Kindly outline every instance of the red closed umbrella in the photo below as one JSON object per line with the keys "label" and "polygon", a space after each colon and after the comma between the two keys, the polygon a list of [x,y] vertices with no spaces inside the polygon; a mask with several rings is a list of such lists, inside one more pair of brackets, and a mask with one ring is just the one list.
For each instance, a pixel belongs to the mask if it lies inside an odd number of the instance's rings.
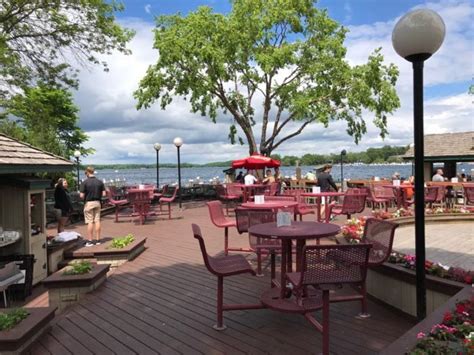
{"label": "red closed umbrella", "polygon": [[234,160],[232,163],[232,168],[237,169],[237,168],[256,169],[272,168],[279,167],[281,163],[277,160],[262,155],[257,153],[255,153],[248,157],[242,159]]}

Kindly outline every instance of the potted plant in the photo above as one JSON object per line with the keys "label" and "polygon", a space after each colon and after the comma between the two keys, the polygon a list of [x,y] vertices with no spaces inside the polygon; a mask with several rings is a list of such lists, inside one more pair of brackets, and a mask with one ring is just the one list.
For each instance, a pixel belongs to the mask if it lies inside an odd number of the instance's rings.
{"label": "potted plant", "polygon": [[22,353],[49,328],[50,321],[54,318],[56,307],[44,307],[42,308],[27,308],[7,309],[0,311],[0,353]]}

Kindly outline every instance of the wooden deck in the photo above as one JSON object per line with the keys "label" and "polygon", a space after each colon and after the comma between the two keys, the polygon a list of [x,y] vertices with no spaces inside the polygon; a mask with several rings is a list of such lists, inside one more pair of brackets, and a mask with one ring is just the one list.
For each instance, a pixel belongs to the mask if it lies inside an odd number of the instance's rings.
{"label": "wooden deck", "polygon": [[[202,207],[183,210],[178,215],[179,219],[168,220],[162,219],[148,221],[144,226],[124,219],[117,223],[113,223],[113,215],[103,218],[103,236],[120,236],[130,233],[147,236],[147,250],[133,261],[118,267],[104,285],[56,318],[50,331],[30,349],[30,354],[130,354],[134,353],[145,354],[159,353],[168,354],[237,354],[241,353],[264,354],[308,354],[321,352],[321,336],[302,316],[265,310],[237,311],[224,313],[227,331],[217,332],[212,327],[215,322],[215,308],[216,278],[208,273],[203,264],[197,241],[193,238],[190,225],[195,222],[201,226],[210,254],[219,253],[223,248],[223,230],[214,227],[209,220],[207,208]],[[332,304],[331,310],[331,351],[336,354],[375,354],[392,342],[413,325],[409,320],[370,301],[369,308],[372,317],[363,321],[355,318],[359,310],[359,303]],[[225,279],[225,300],[232,302],[255,302],[261,292],[269,286],[268,269],[265,277],[237,276]],[[247,245],[248,241],[233,230],[231,234],[231,245]],[[46,304],[47,296],[43,294],[31,303],[37,306]],[[86,232],[83,224],[71,227],[80,232]]]}

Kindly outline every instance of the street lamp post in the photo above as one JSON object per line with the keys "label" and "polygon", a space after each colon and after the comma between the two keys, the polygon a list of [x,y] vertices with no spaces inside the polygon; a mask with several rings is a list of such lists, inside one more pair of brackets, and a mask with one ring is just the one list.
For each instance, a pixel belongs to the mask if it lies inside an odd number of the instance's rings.
{"label": "street lamp post", "polygon": [[79,150],[75,150],[77,151],[74,151],[74,156],[76,160],[77,178],[77,191],[81,190],[80,189],[80,183],[79,166],[80,161],[79,159],[81,155],[81,152]]}
{"label": "street lamp post", "polygon": [[404,15],[396,24],[392,34],[392,43],[395,50],[399,55],[412,63],[413,67],[414,131],[415,190],[415,236],[416,258],[417,316],[420,321],[426,316],[425,258],[424,191],[424,143],[423,110],[423,66],[425,61],[441,47],[445,34],[445,25],[441,17],[434,11],[426,9],[412,11]]}
{"label": "street lamp post", "polygon": [[156,152],[156,172],[157,176],[156,181],[156,186],[159,191],[159,156],[159,152],[161,148],[161,144],[157,143],[155,143],[154,146],[154,148]]}
{"label": "street lamp post", "polygon": [[341,192],[344,191],[344,185],[343,164],[343,158],[347,153],[345,149],[341,151],[340,156],[341,174]]}
{"label": "street lamp post", "polygon": [[178,137],[177,137],[173,140],[173,144],[177,147],[178,169],[178,193],[179,205],[180,209],[182,207],[181,190],[181,183],[180,156],[180,148],[183,144],[183,142],[182,138]]}

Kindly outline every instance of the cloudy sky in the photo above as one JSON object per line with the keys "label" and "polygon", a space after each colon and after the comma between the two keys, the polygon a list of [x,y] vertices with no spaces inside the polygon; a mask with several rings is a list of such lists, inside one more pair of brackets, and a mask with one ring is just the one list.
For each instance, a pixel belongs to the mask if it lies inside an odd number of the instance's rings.
{"label": "cloudy sky", "polygon": [[[217,12],[228,12],[230,8],[228,0],[189,0],[185,1],[167,0],[125,0],[126,10],[117,17],[122,25],[135,30],[137,34],[129,46],[134,54],[127,56],[116,54],[103,58],[109,63],[110,71],[106,73],[99,68],[82,69],[80,76],[80,88],[75,94],[75,100],[80,109],[80,125],[90,137],[89,146],[96,149],[96,153],[84,159],[84,163],[153,163],[155,158],[153,143],[160,142],[163,147],[160,153],[160,162],[176,162],[176,149],[172,144],[173,138],[179,136],[183,138],[182,161],[200,163],[236,159],[249,153],[247,146],[231,145],[227,138],[230,117],[221,116],[215,125],[208,118],[190,113],[188,104],[178,97],[164,112],[157,104],[146,110],[137,111],[133,95],[148,66],[156,62],[158,55],[157,51],[152,49],[153,39],[154,17],[158,15],[194,11],[199,5],[209,5]],[[426,7],[437,11],[444,19],[447,29],[445,41],[441,49],[425,63],[425,133],[440,133],[473,130],[473,99],[466,94],[472,81],[474,59],[472,18],[474,5],[470,0],[445,0],[428,2],[411,0],[388,1],[372,0],[321,0],[317,6],[328,9],[330,15],[350,30],[346,38],[347,58],[351,64],[364,63],[371,52],[380,46],[387,62],[395,63],[401,70],[397,88],[401,101],[401,107],[389,119],[389,136],[382,140],[374,126],[369,124],[368,132],[357,146],[345,132],[346,126],[344,122],[332,122],[327,129],[318,123],[308,126],[304,133],[283,145],[275,152],[284,155],[302,155],[306,153],[336,153],[343,149],[358,151],[387,144],[394,145],[408,145],[413,141],[412,104],[412,71],[410,63],[400,58],[394,51],[391,44],[391,33],[396,22],[405,12],[417,8]],[[368,114],[367,123],[372,120]]]}

